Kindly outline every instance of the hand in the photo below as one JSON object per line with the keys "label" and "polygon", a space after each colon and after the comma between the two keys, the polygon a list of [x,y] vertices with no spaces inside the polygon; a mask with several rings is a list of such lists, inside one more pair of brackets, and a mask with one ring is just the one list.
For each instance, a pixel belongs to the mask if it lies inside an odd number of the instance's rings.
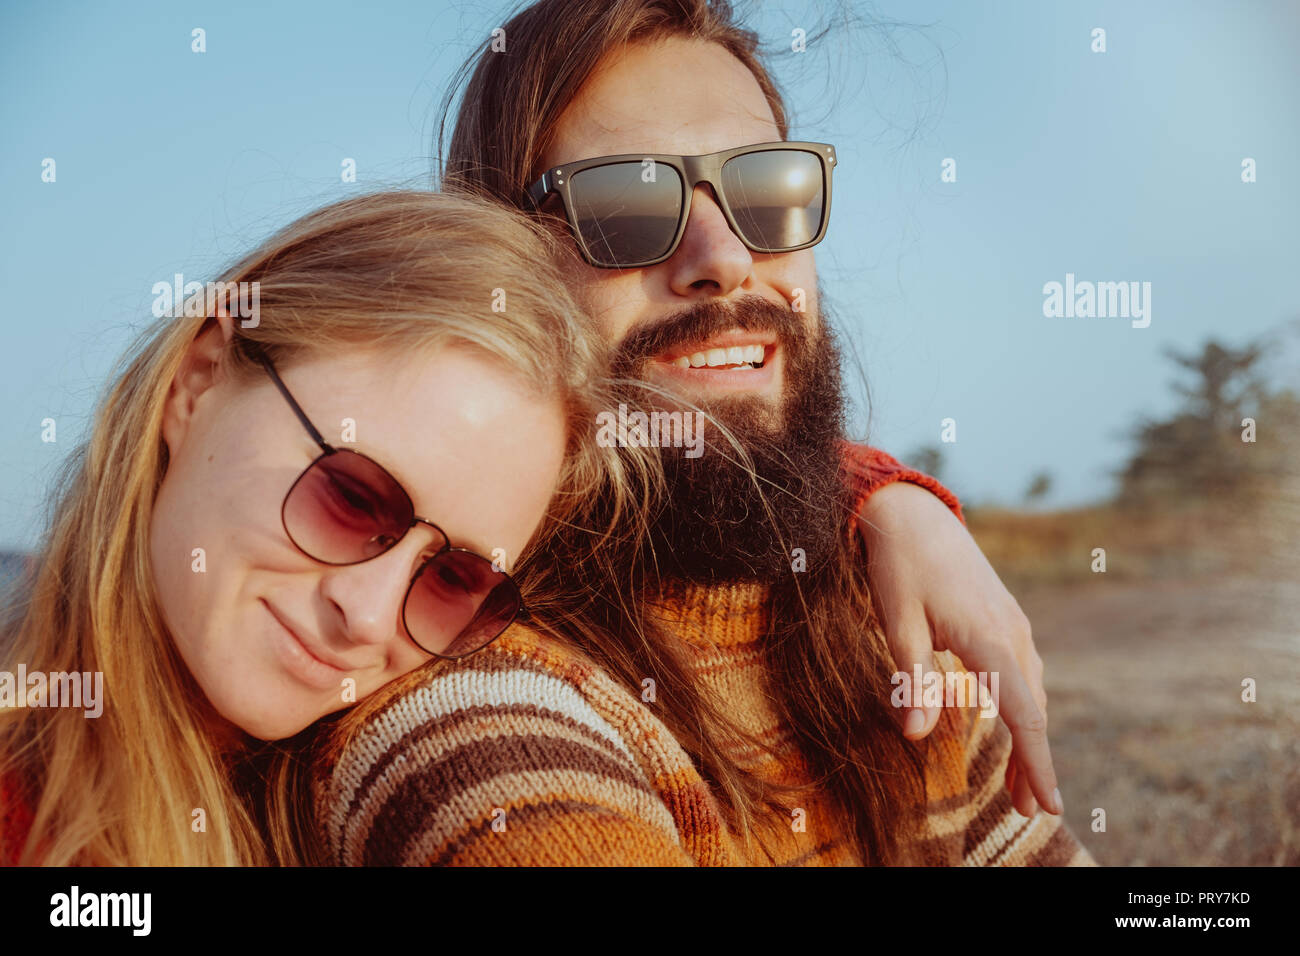
{"label": "hand", "polygon": [[[999,712],[1012,733],[1013,749],[1005,780],[1018,813],[1031,818],[1039,806],[1056,815],[1063,811],[1047,738],[1046,697],[1042,681],[1043,663],[1034,646],[1029,621],[964,526],[939,498],[918,485],[898,481],[875,491],[864,503],[858,517],[867,550],[869,581],[878,604],[888,644],[898,668],[911,674],[919,663],[923,673],[934,670],[932,652],[947,650],[957,655],[968,669],[999,674]],[[923,706],[907,713],[903,734],[914,741],[926,737],[939,722],[940,708]]]}

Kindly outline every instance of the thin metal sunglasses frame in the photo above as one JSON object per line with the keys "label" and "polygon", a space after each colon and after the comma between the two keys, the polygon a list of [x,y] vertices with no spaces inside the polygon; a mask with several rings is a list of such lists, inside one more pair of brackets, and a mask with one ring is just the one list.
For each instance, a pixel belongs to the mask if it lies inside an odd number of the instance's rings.
{"label": "thin metal sunglasses frame", "polygon": [[[314,442],[323,451],[299,474],[287,492],[281,506],[281,521],[284,531],[296,548],[309,558],[329,566],[343,567],[363,563],[391,550],[417,524],[424,524],[434,529],[442,537],[443,545],[420,564],[410,579],[402,608],[404,627],[406,602],[415,583],[433,561],[445,553],[462,552],[489,563],[489,559],[472,550],[452,546],[448,535],[436,523],[415,514],[411,506],[412,520],[404,533],[380,553],[350,562],[330,562],[310,553],[301,546],[289,530],[285,515],[288,500],[299,483],[322,459],[335,454],[345,453],[356,455],[370,462],[392,481],[410,503],[409,494],[399,481],[381,464],[368,456],[350,449],[340,449],[330,445],[309,418],[280,377],[269,357],[256,345],[248,343],[247,351],[265,370],[280,393]],[[417,641],[407,626],[408,637],[424,652],[443,659],[453,660],[466,657],[488,646],[517,621],[528,621],[529,615],[512,575],[498,571],[510,584],[515,594],[516,608],[514,614],[489,641],[462,655],[447,655],[427,649]]]}

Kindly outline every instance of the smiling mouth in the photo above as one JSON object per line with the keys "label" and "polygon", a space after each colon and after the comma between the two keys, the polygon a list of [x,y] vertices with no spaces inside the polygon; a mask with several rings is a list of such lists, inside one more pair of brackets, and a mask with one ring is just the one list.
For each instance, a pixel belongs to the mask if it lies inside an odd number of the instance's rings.
{"label": "smiling mouth", "polygon": [[679,368],[706,368],[724,370],[743,370],[762,369],[768,357],[768,346],[755,343],[724,347],[704,348],[666,356],[660,360]]}
{"label": "smiling mouth", "polygon": [[263,601],[271,615],[306,656],[324,668],[343,674],[348,673],[351,669],[333,661],[322,658],[300,635],[269,603]]}

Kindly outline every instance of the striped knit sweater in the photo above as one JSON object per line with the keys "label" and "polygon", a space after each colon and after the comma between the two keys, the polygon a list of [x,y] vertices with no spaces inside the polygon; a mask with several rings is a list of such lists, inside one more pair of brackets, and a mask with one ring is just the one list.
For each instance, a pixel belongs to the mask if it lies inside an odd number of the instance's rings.
{"label": "striped knit sweater", "polygon": [[[744,848],[689,756],[655,714],[656,704],[628,691],[578,650],[523,628],[513,628],[488,648],[462,661],[431,664],[395,682],[346,744],[324,757],[315,799],[331,862],[343,865],[851,865],[861,863],[842,815],[820,794],[802,801],[801,827],[783,819],[773,859]],[[926,778],[927,813],[910,859],[932,865],[1095,865],[1059,818],[1041,812],[1030,821],[1017,814],[1002,782],[1012,743],[1001,719],[980,717],[973,709],[947,708],[929,739]],[[729,754],[738,765],[770,782],[807,783],[807,771],[765,688],[759,645],[769,608],[765,586],[683,587],[656,608],[689,647],[696,678],[731,706],[731,716],[773,751],[734,746]],[[908,474],[877,457],[848,467],[865,495],[881,482]],[[938,655],[941,666],[962,669],[955,656]]]}
{"label": "striped knit sweater", "polygon": [[[514,629],[484,651],[458,662],[441,662],[408,675],[337,756],[316,798],[333,862],[343,865],[849,865],[861,863],[840,814],[820,795],[803,801],[803,827],[785,826],[773,860],[745,853],[690,758],[655,715],[655,705],[631,694],[579,652],[528,630]],[[1012,744],[1004,723],[969,708],[947,708],[930,739],[926,789],[928,812],[914,860],[933,865],[1090,865],[1091,859],[1057,818],[1043,813],[1028,821],[1015,811],[1002,780]],[[694,649],[693,669],[698,678],[732,705],[731,715],[773,749],[775,756],[734,747],[730,754],[739,765],[772,782],[808,782],[803,763],[764,691],[757,641],[765,625],[766,603],[762,585],[747,584],[711,589],[693,588],[663,609]],[[953,655],[940,655],[943,665],[961,668]]]}

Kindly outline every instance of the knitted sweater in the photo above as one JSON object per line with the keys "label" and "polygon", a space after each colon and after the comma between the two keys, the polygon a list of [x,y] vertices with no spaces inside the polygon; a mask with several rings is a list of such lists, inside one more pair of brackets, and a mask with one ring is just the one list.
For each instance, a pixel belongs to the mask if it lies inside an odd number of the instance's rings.
{"label": "knitted sweater", "polygon": [[[401,678],[340,751],[325,755],[315,801],[333,863],[350,865],[859,865],[846,820],[821,791],[811,791],[790,820],[781,820],[772,859],[744,847],[690,758],[657,716],[652,694],[633,695],[578,650],[526,629],[513,628],[492,645],[465,660],[432,664]],[[926,773],[927,814],[909,858],[933,865],[1096,865],[1058,818],[1041,812],[1030,821],[1017,814],[1002,781],[1012,745],[1004,723],[967,708],[946,708],[929,739]],[[808,783],[808,771],[765,686],[759,641],[767,630],[768,592],[757,582],[718,587],[680,587],[654,610],[687,645],[694,677],[729,705],[731,717],[773,751],[734,745],[729,754],[737,765],[772,783]],[[865,494],[889,480],[912,479],[889,457],[851,453],[845,469]],[[939,665],[961,671],[955,656],[943,654]]]}
{"label": "knitted sweater", "polygon": [[[339,754],[330,755],[331,770],[318,788],[317,804],[333,863],[345,865],[850,865],[861,863],[841,814],[818,791],[801,801],[802,817],[786,820],[772,859],[744,850],[690,758],[655,714],[656,705],[630,693],[581,653],[526,629],[513,629],[491,646],[462,661],[441,662],[408,674]],[[1012,745],[1004,724],[973,709],[948,707],[929,739],[926,785],[927,815],[912,859],[931,865],[1088,865],[1093,861],[1058,818],[1041,812],[1030,821],[1017,814],[1002,780]],[[730,705],[730,715],[775,752],[733,746],[729,755],[742,767],[771,782],[802,783],[810,779],[788,729],[778,718],[765,691],[757,643],[766,623],[765,586],[689,588],[660,609],[692,648],[694,675]],[[939,663],[960,670],[960,661],[945,653]]]}

